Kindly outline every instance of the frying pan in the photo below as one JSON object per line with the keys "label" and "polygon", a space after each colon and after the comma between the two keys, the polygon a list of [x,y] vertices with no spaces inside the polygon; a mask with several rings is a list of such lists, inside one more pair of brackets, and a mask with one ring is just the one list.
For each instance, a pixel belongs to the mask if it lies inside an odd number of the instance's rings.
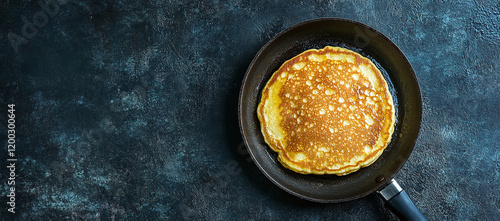
{"label": "frying pan", "polygon": [[[422,111],[419,85],[412,67],[402,52],[392,41],[376,30],[364,24],[351,20],[336,18],[318,18],[297,24],[283,31],[266,43],[256,55],[249,66],[242,83],[239,99],[239,117],[240,129],[246,146],[254,162],[267,178],[287,192],[304,199],[317,202],[328,203],[336,203],[357,199],[377,191],[387,204],[400,218],[407,219],[425,220],[425,218],[415,206],[393,178],[409,157],[412,151],[419,132]],[[358,171],[345,176],[327,175],[305,175],[294,172],[283,167],[277,160],[277,154],[268,147],[261,133],[260,123],[257,117],[256,110],[260,101],[261,91],[274,72],[287,60],[306,50],[313,48],[319,49],[329,45],[343,47],[354,51],[370,59],[381,71],[388,83],[396,109],[396,118],[395,129],[391,142],[380,157],[371,165]]]}

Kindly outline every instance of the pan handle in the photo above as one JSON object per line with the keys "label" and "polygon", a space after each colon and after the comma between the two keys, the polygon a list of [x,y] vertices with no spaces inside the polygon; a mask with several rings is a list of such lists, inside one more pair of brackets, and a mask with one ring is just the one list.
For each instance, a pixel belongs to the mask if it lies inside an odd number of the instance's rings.
{"label": "pan handle", "polygon": [[402,220],[417,221],[424,221],[428,220],[425,217],[418,209],[411,200],[406,193],[399,185],[396,180],[392,179],[390,184],[383,189],[377,192],[386,202],[386,206],[393,212]]}

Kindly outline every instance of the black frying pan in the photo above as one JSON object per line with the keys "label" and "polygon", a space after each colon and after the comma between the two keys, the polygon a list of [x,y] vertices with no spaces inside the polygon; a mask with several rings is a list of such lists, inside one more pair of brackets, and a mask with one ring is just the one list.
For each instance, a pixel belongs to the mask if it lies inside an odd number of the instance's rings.
{"label": "black frying pan", "polygon": [[[409,62],[399,48],[386,37],[374,29],[361,23],[345,19],[331,18],[321,18],[303,22],[284,30],[262,47],[251,63],[247,71],[242,84],[239,100],[239,116],[240,128],[246,145],[254,161],[267,178],[284,190],[301,198],[317,202],[330,203],[347,201],[356,199],[377,191],[387,200],[390,207],[401,207],[404,209],[395,213],[406,219],[419,218],[425,219],[421,213],[417,210],[406,195],[392,179],[401,168],[411,154],[419,132],[421,116],[421,95],[415,74]],[[328,45],[343,47],[355,51],[368,58],[380,69],[389,85],[396,107],[396,120],[395,130],[391,142],[379,159],[369,166],[346,176],[326,175],[303,175],[284,168],[277,160],[277,154],[268,147],[263,138],[256,112],[261,95],[261,91],[274,72],[280,67],[282,63],[306,50],[313,48],[319,49]]]}

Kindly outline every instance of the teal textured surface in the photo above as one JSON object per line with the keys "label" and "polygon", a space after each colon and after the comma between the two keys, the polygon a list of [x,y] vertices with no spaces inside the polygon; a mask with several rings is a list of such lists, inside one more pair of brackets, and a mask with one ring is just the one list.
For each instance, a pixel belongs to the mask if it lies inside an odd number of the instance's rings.
{"label": "teal textured surface", "polygon": [[[0,123],[0,200],[0,220],[397,220],[376,194],[345,203],[329,204],[312,203],[292,196],[271,183],[253,163],[242,142],[237,116],[238,94],[245,71],[258,50],[279,32],[299,22],[318,17],[340,17],[362,22],[382,32],[403,51],[415,70],[423,97],[423,116],[420,134],[412,154],[396,178],[415,204],[429,220],[494,220],[500,217],[500,60],[500,3],[495,1],[303,1],[296,3],[285,1],[98,1],[48,0],[41,1],[1,1],[0,6]],[[14,185],[7,183],[10,178],[8,148],[8,104],[15,104],[16,164]],[[15,215],[8,211],[10,187],[15,187]]]}

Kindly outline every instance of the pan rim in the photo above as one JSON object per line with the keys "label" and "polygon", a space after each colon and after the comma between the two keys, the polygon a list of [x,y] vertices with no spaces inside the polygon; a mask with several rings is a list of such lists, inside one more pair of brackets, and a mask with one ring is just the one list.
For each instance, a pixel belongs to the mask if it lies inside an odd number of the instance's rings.
{"label": "pan rim", "polygon": [[[420,132],[422,113],[422,97],[419,82],[413,68],[405,55],[397,45],[387,37],[377,30],[367,25],[360,22],[344,18],[328,17],[321,17],[300,22],[285,29],[265,43],[257,53],[250,63],[243,79],[238,100],[238,114],[240,130],[243,137],[243,141],[252,159],[259,169],[269,180],[282,189],[291,194],[300,198],[315,202],[328,203],[336,203],[349,201],[364,197],[374,192],[387,184],[401,169],[407,161],[414,149]],[[385,179],[369,191],[353,196],[340,199],[321,199],[297,193],[279,182],[272,176],[268,172],[257,158],[257,154],[253,148],[250,148],[249,138],[250,134],[247,134],[245,130],[244,117],[242,113],[243,94],[245,93],[245,86],[249,80],[252,69],[263,53],[272,45],[285,34],[302,26],[321,21],[333,21],[350,23],[367,29],[377,34],[377,36],[382,37],[385,42],[389,43],[402,59],[411,71],[408,73],[415,81],[415,85],[418,96],[418,100],[419,106],[416,114],[418,118],[418,125],[416,125],[416,134],[409,148],[409,152],[398,168],[386,179]]]}

